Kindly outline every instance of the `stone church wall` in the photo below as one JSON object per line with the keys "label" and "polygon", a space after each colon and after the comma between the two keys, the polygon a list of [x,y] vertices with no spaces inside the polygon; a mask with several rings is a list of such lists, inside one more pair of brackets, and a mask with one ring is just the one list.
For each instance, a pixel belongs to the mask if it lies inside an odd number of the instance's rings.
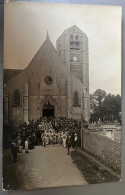
{"label": "stone church wall", "polygon": [[[15,76],[8,82],[7,87],[9,95],[9,122],[12,123],[15,121],[15,124],[33,118],[42,117],[42,111],[43,105],[42,101],[49,95],[52,99],[56,99],[54,107],[55,107],[55,116],[70,117],[80,120],[81,116],[82,108],[81,104],[84,100],[82,99],[82,95],[85,89],[86,81],[83,85],[71,72],[66,65],[62,63],[62,59],[60,58],[59,54],[54,47],[51,42],[48,35],[45,41],[31,61],[29,65],[25,69]],[[22,100],[21,101],[21,105],[13,108],[12,101],[13,91],[17,88],[20,92]],[[66,40],[61,42],[62,47],[68,51],[69,35],[67,30],[66,33]],[[74,107],[74,92],[77,91],[79,95],[79,103],[78,107]],[[46,84],[45,80],[48,75],[52,80],[52,84]],[[68,52],[65,52],[66,61],[70,64],[70,57]],[[24,87],[27,82],[28,91],[26,96],[24,93]],[[86,107],[86,113],[89,113],[88,107]],[[85,103],[87,106],[88,102],[88,97]],[[81,57],[81,53],[78,57],[79,61]],[[7,110],[4,112],[7,113]],[[86,114],[86,118],[88,117]],[[68,40],[68,42],[65,41]],[[39,103],[38,101],[39,98]]]}
{"label": "stone church wall", "polygon": [[61,110],[61,116],[63,117],[67,117],[67,98],[63,96],[63,97],[60,98],[60,102]]}
{"label": "stone church wall", "polygon": [[[14,127],[18,126],[18,124],[23,122],[23,91],[25,79],[24,78],[24,73],[23,71],[11,79],[8,83],[7,87],[8,95],[8,121],[10,125]],[[13,94],[15,90],[18,90],[20,94],[20,105],[16,106],[14,105],[13,98]]]}
{"label": "stone church wall", "polygon": [[[29,119],[35,118],[36,120],[37,114],[37,96],[30,96],[29,99]],[[42,111],[41,110],[41,112],[42,112]]]}
{"label": "stone church wall", "polygon": [[17,106],[19,107],[12,107],[10,111],[9,112],[9,124],[14,127],[16,127],[21,123],[23,122],[23,107],[21,106]]}

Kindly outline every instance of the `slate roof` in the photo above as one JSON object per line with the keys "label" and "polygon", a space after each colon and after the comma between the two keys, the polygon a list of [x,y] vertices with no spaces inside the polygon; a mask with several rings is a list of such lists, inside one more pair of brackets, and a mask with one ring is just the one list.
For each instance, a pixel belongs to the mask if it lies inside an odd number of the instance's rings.
{"label": "slate roof", "polygon": [[13,77],[22,71],[23,70],[17,69],[4,69],[3,71],[3,75],[4,83],[6,83]]}

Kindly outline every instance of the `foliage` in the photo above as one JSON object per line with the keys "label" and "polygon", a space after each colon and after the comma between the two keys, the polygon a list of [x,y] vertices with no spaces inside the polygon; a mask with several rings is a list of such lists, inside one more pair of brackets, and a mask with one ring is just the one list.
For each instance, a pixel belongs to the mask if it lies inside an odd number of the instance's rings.
{"label": "foliage", "polygon": [[90,112],[91,116],[97,117],[98,118],[104,116],[108,117],[113,115],[114,117],[115,115],[117,119],[119,115],[119,113],[121,110],[121,96],[119,95],[114,95],[110,94],[110,93],[106,95],[106,92],[104,90],[98,89],[92,94],[90,94]]}
{"label": "foliage", "polygon": [[90,94],[90,112],[93,113],[97,111],[97,110],[101,105],[104,100],[104,99],[106,96],[106,92],[104,90],[98,89],[92,94]]}
{"label": "foliage", "polygon": [[97,104],[99,105],[97,106],[101,106],[102,101],[103,101],[106,96],[106,92],[104,90],[98,89],[93,93],[95,94],[93,94]]}

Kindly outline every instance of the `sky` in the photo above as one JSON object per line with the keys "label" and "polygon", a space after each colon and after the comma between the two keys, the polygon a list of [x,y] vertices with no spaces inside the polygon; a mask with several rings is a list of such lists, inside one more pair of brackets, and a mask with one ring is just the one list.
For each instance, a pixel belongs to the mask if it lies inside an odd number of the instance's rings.
{"label": "sky", "polygon": [[92,93],[97,89],[104,89],[107,93],[116,94],[121,94],[121,6],[104,6],[73,4],[62,4],[60,3],[56,4],[52,3],[32,2],[11,2],[5,3],[4,18],[4,68],[9,69],[22,69],[26,68],[34,56],[45,40],[48,30],[49,37],[55,48],[56,46],[56,41],[61,34],[62,34],[64,30],[74,25],[78,26],[88,37],[89,43],[89,71],[90,93]]}

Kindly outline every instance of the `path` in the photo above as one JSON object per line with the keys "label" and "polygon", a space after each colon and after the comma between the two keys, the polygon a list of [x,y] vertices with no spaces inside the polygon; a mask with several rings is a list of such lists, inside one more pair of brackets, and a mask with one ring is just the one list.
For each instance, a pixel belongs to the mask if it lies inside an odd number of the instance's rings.
{"label": "path", "polygon": [[18,160],[16,163],[12,163],[8,158],[10,159],[10,156],[6,150],[6,152],[4,156],[4,182],[5,186],[9,184],[11,189],[22,189],[50,187],[64,186],[75,185],[82,185],[86,184],[86,182],[81,173],[73,162],[70,155],[67,155],[67,149],[62,147],[61,145],[57,145],[55,146],[51,145],[46,147],[45,148],[41,146],[37,146],[36,149],[32,150],[28,154],[22,153],[23,154],[18,154]]}

